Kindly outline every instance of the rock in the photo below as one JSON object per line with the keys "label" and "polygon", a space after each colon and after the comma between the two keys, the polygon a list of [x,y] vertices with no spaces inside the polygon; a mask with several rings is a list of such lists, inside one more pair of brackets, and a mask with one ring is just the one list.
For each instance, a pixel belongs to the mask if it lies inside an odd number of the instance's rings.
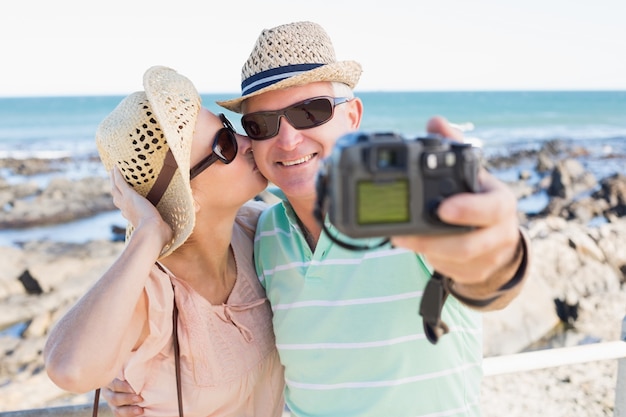
{"label": "rock", "polygon": [[3,197],[11,203],[0,206],[0,228],[22,228],[40,225],[63,223],[91,216],[102,212],[116,209],[113,203],[110,193],[110,181],[106,178],[94,177],[72,180],[60,177],[52,179],[46,189],[38,191],[34,197],[29,195],[22,199],[17,186],[11,188],[12,197]]}
{"label": "rock", "polygon": [[544,150],[541,150],[537,156],[537,160],[536,169],[539,173],[543,173],[552,171],[555,167],[555,163],[552,155]]}
{"label": "rock", "polygon": [[547,191],[550,196],[563,198],[568,200],[580,193],[591,189],[596,186],[597,182],[593,174],[585,170],[582,164],[577,160],[568,158],[558,162],[552,172],[552,181]]}
{"label": "rock", "polygon": [[39,191],[39,187],[35,182],[31,181],[31,182],[22,183],[14,185],[10,185],[7,183],[0,184],[0,207],[11,206],[15,205],[15,200],[22,199],[36,195]]}
{"label": "rock", "polygon": [[[624,279],[621,269],[626,265],[626,249],[623,244],[626,237],[626,219],[618,224],[607,224],[598,229],[552,217],[533,221],[529,225],[533,253],[529,279],[519,296],[503,310],[484,313],[484,356],[508,354],[522,351],[545,336],[560,322],[559,315],[569,323],[578,326],[576,318],[592,315],[597,312],[598,306],[583,301],[596,296],[603,297],[607,294],[626,294],[622,286]],[[617,327],[622,317],[618,316],[602,325]],[[566,315],[565,307],[573,308],[577,309],[573,318],[571,309]],[[614,329],[606,329],[604,333],[614,332]],[[561,306],[561,311],[557,311],[557,306]]]}
{"label": "rock", "polygon": [[[85,244],[66,244],[55,242],[28,242],[23,249],[3,248],[0,252],[0,263],[4,264],[10,258],[19,259],[19,265],[32,272],[32,277],[40,286],[41,292],[14,291],[2,299],[2,314],[0,314],[0,330],[19,323],[25,323],[25,329],[18,337],[0,334],[0,346],[2,358],[0,369],[0,411],[42,407],[52,404],[69,402],[82,403],[89,401],[90,394],[78,396],[64,391],[54,385],[45,374],[42,352],[49,329],[100,276],[116,258],[123,247],[123,243],[116,242],[95,241]],[[17,268],[13,268],[13,280],[17,282]],[[11,279],[5,275],[4,280]]]}
{"label": "rock", "polygon": [[626,279],[626,245],[624,245],[626,238],[626,221],[622,220],[600,226],[598,229],[592,231],[598,246],[604,255],[608,264],[615,268],[617,277],[620,277],[620,282],[624,283]]}
{"label": "rock", "polygon": [[[33,273],[32,277],[41,288],[40,294],[28,294],[23,288],[21,292],[15,292],[3,301],[6,311],[0,315],[0,329],[22,322],[28,321],[37,316],[47,311],[53,312],[57,308],[77,299],[110,265],[117,256],[124,244],[117,242],[96,241],[86,244],[64,244],[52,242],[38,242],[27,244],[21,252],[26,266]],[[4,259],[0,258],[0,262],[4,263]],[[14,277],[16,283],[19,277]],[[13,250],[6,253],[12,254]]]}
{"label": "rock", "polygon": [[25,292],[23,285],[19,282],[18,278],[22,272],[26,269],[26,261],[22,250],[12,247],[0,246],[0,257],[2,268],[0,268],[0,301],[11,295],[16,294],[21,294]]}
{"label": "rock", "polygon": [[16,158],[4,158],[0,159],[0,167],[7,168],[17,175],[28,176],[45,173],[58,172],[63,171],[68,163],[72,160],[66,156],[61,158],[40,159],[38,158],[20,159]]}
{"label": "rock", "polygon": [[540,339],[554,328],[559,322],[559,318],[556,313],[551,291],[539,274],[533,272],[529,278],[519,296],[515,299],[503,310],[483,313],[483,330],[484,338],[483,352],[484,356],[495,356],[516,353],[523,350]]}
{"label": "rock", "polygon": [[598,198],[606,200],[609,206],[608,211],[618,216],[626,216],[626,176],[620,172],[614,175],[604,179],[601,183],[601,189],[593,195],[594,198]]}
{"label": "rock", "polygon": [[43,291],[39,283],[32,275],[27,268],[18,278],[18,279],[22,284],[27,294],[36,295],[43,293]]}
{"label": "rock", "polygon": [[33,338],[44,337],[53,323],[52,322],[52,314],[50,311],[46,311],[34,317],[30,322],[23,335],[24,338]]}
{"label": "rock", "polygon": [[534,192],[534,188],[525,181],[517,181],[515,182],[511,182],[507,183],[508,186],[515,195],[517,199],[520,199],[532,195]]}

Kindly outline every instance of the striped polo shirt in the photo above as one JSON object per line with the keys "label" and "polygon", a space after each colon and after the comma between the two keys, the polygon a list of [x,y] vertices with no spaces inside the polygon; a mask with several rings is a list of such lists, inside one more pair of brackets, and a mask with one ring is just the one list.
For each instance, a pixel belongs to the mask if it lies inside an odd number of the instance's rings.
{"label": "striped polo shirt", "polygon": [[[480,416],[480,389],[482,374],[482,322],[480,314],[467,308],[452,297],[448,297],[441,316],[451,330],[433,346],[425,337],[421,317],[418,313],[419,305],[430,271],[423,258],[410,251],[392,248],[388,245],[365,251],[349,251],[334,243],[323,232],[313,253],[310,249],[300,229],[294,212],[286,200],[265,210],[259,221],[255,242],[255,259],[257,271],[272,306],[274,330],[281,361],[285,367],[286,402],[294,416],[309,416],[358,417]],[[342,239],[354,241],[344,236],[327,223],[333,233]]]}

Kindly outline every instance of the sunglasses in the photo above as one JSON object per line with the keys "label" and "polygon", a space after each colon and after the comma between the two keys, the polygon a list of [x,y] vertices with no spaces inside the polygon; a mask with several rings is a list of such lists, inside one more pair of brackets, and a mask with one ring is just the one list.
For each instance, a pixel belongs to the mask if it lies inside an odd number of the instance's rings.
{"label": "sunglasses", "polygon": [[224,127],[217,132],[214,138],[212,146],[212,153],[210,154],[193,167],[190,169],[190,180],[194,178],[218,160],[226,164],[231,163],[237,155],[238,147],[234,128],[230,122],[224,115],[220,113],[219,117]]}
{"label": "sunglasses", "polygon": [[342,97],[335,98],[331,97],[322,96],[305,100],[294,104],[280,110],[272,111],[264,111],[247,114],[242,117],[241,122],[244,129],[249,138],[255,140],[263,140],[271,138],[277,135],[279,131],[281,116],[284,116],[291,125],[298,130],[307,129],[319,126],[329,121],[333,116],[335,106],[350,101],[350,98]]}

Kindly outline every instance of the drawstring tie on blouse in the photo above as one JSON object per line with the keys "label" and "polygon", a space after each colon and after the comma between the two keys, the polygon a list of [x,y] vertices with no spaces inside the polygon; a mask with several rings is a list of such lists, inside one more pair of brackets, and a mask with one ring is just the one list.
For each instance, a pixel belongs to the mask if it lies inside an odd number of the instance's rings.
{"label": "drawstring tie on blouse", "polygon": [[216,314],[223,322],[230,323],[236,327],[244,338],[248,343],[252,342],[254,339],[250,330],[235,318],[233,313],[245,311],[261,305],[267,301],[265,297],[252,302],[243,304],[222,304],[222,309],[218,310],[219,309],[214,310]]}

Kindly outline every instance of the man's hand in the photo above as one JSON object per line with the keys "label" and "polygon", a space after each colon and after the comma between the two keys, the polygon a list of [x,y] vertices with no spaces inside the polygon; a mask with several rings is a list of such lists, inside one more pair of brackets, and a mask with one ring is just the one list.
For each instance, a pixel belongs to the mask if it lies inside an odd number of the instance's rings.
{"label": "man's hand", "polygon": [[[476,193],[461,193],[445,199],[438,208],[438,215],[443,221],[453,224],[476,226],[475,230],[465,233],[441,236],[397,236],[392,238],[392,243],[398,247],[403,247],[424,255],[431,266],[440,273],[453,279],[455,283],[462,285],[487,285],[494,290],[513,276],[518,264],[520,237],[516,197],[509,188],[481,167],[478,176],[480,192]],[[429,133],[435,133],[451,139],[462,141],[462,132],[452,127],[444,118],[436,117],[429,121],[427,128]],[[487,280],[492,281],[497,276],[495,286]]]}
{"label": "man's hand", "polygon": [[140,395],[136,394],[129,384],[126,381],[115,379],[110,384],[101,389],[101,393],[107,402],[112,411],[116,417],[129,417],[143,415],[143,408],[135,404],[137,404],[144,400]]}

